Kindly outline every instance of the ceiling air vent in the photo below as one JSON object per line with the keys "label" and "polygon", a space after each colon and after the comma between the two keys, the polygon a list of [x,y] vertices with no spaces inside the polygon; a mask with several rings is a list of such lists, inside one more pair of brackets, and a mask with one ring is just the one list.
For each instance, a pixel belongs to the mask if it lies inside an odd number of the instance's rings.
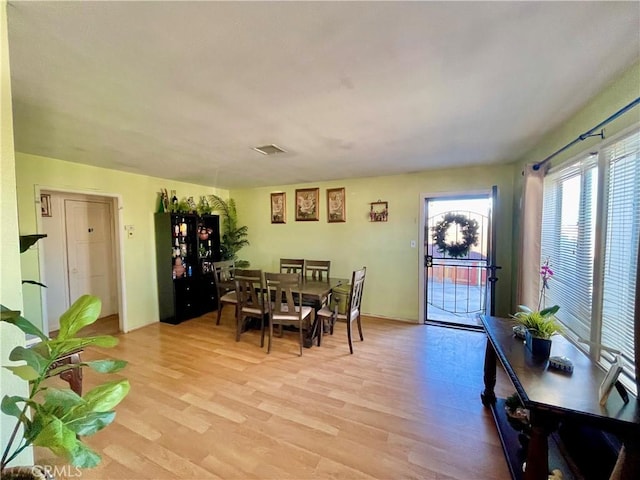
{"label": "ceiling air vent", "polygon": [[252,149],[264,155],[272,155],[280,153],[286,153],[286,150],[283,149],[274,144],[271,144],[262,146],[256,147]]}

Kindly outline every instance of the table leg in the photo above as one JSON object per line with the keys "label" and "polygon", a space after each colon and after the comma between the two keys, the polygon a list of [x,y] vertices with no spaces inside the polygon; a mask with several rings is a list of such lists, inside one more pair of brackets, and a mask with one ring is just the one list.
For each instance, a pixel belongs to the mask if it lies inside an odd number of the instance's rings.
{"label": "table leg", "polygon": [[484,363],[484,382],[485,388],[481,395],[481,399],[484,406],[488,407],[496,402],[496,398],[494,390],[496,382],[496,355],[491,342],[487,338]]}
{"label": "table leg", "polygon": [[531,430],[526,462],[526,468],[523,476],[523,480],[547,480],[549,475],[548,448],[548,436],[557,426],[557,419],[553,416],[545,414],[535,410],[530,410],[530,416]]}

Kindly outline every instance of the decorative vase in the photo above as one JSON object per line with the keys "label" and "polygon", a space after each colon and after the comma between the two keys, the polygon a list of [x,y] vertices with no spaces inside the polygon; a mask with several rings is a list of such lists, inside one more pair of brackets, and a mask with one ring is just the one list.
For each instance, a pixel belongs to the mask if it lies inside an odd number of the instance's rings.
{"label": "decorative vase", "polygon": [[528,329],[525,335],[525,343],[527,347],[531,352],[532,356],[537,359],[544,360],[548,359],[550,355],[552,340],[538,337],[532,335]]}

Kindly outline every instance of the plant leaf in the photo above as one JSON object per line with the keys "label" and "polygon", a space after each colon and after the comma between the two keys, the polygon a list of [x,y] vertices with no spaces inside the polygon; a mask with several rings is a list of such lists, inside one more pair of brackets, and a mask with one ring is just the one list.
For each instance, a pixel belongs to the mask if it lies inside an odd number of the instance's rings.
{"label": "plant leaf", "polygon": [[41,340],[48,340],[48,337],[39,329],[25,318],[19,315],[13,315],[7,316],[3,315],[1,320],[14,325],[20,329],[24,333],[38,336]]}
{"label": "plant leaf", "polygon": [[16,361],[24,361],[41,375],[44,374],[48,366],[48,361],[38,353],[36,351],[20,346],[16,346],[11,352],[9,356],[9,360]]}
{"label": "plant leaf", "polygon": [[108,359],[106,360],[102,360],[90,361],[82,364],[91,368],[95,371],[101,373],[113,373],[118,371],[124,368],[129,362],[122,360],[112,360]]}
{"label": "plant leaf", "polygon": [[17,418],[22,418],[22,409],[16,404],[28,402],[26,398],[18,396],[11,396],[5,395],[3,398],[0,406],[0,410],[7,415],[13,416]]}
{"label": "plant leaf", "polygon": [[101,461],[101,457],[86,445],[80,441],[77,441],[73,449],[70,453],[69,458],[72,465],[81,468],[92,468],[98,465]]}
{"label": "plant leaf", "polygon": [[66,364],[49,371],[49,376],[55,376],[72,369],[86,366],[100,373],[114,373],[120,370],[126,366],[128,362],[121,360],[95,360],[97,361],[82,362],[74,364]]}
{"label": "plant leaf", "polygon": [[128,394],[130,387],[128,380],[121,380],[117,381],[111,382],[95,387],[84,395],[84,399],[87,403],[87,407],[90,411],[99,412],[106,412],[111,410]]}
{"label": "plant leaf", "polygon": [[33,234],[29,235],[20,235],[19,242],[20,240],[20,254],[25,252],[40,239],[47,237],[47,234]]}
{"label": "plant leaf", "polygon": [[33,445],[45,447],[49,449],[57,455],[71,459],[71,453],[76,447],[78,441],[74,432],[65,426],[62,420],[54,416],[41,413],[40,415],[43,427],[34,439]]}
{"label": "plant leaf", "polygon": [[544,317],[550,315],[554,315],[560,309],[559,305],[554,305],[554,306],[546,308],[540,311],[540,314]]}
{"label": "plant leaf", "polygon": [[44,412],[54,415],[59,418],[62,418],[66,413],[71,411],[74,408],[86,403],[81,397],[71,390],[66,389],[64,390],[52,388],[49,388],[45,394],[42,406]]}
{"label": "plant leaf", "polygon": [[109,425],[115,418],[116,413],[113,410],[108,412],[90,412],[83,416],[78,418],[70,419],[66,422],[67,427],[74,431],[77,435],[88,436],[93,434]]}
{"label": "plant leaf", "polygon": [[81,338],[71,338],[63,340],[54,340],[50,342],[51,346],[58,351],[58,355],[63,355],[83,348],[90,345],[93,345],[106,348],[112,347],[118,344],[118,338],[108,335],[100,336]]}
{"label": "plant leaf", "polygon": [[47,286],[40,282],[33,280],[22,280],[22,284],[32,284],[37,285],[44,288],[47,288]]}
{"label": "plant leaf", "polygon": [[13,372],[17,376],[24,380],[28,381],[32,381],[37,379],[40,375],[34,368],[29,365],[22,365],[18,366],[5,366],[5,368]]}
{"label": "plant leaf", "polygon": [[60,327],[57,339],[66,339],[73,336],[82,328],[93,323],[99,316],[101,308],[101,301],[98,297],[90,295],[81,295],[73,304],[60,318]]}

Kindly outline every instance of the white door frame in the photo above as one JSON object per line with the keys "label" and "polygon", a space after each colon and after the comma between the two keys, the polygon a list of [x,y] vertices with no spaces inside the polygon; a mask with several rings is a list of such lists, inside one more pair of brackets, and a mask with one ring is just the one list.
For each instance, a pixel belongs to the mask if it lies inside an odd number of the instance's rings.
{"label": "white door frame", "polygon": [[[36,231],[42,233],[42,225],[40,201],[41,190],[62,193],[79,194],[89,196],[110,198],[114,203],[113,223],[116,263],[115,267],[116,285],[118,300],[119,330],[124,333],[128,332],[127,303],[124,270],[124,234],[123,203],[121,194],[105,192],[97,192],[93,190],[70,189],[36,184],[35,189]],[[41,307],[43,327],[43,333],[49,335],[49,324],[47,310],[47,288],[41,288]],[[40,276],[46,280],[45,262],[43,249],[38,250]]]}
{"label": "white door frame", "polygon": [[426,309],[425,300],[425,284],[424,261],[426,252],[425,249],[425,234],[426,220],[425,216],[426,204],[426,199],[447,198],[455,198],[476,197],[486,195],[491,197],[492,189],[488,189],[474,190],[461,192],[457,191],[450,192],[422,193],[419,196],[420,205],[419,206],[419,230],[418,234],[419,242],[419,256],[418,260],[419,264],[418,272],[419,300],[419,308],[418,323],[423,325],[425,318],[425,313]]}

